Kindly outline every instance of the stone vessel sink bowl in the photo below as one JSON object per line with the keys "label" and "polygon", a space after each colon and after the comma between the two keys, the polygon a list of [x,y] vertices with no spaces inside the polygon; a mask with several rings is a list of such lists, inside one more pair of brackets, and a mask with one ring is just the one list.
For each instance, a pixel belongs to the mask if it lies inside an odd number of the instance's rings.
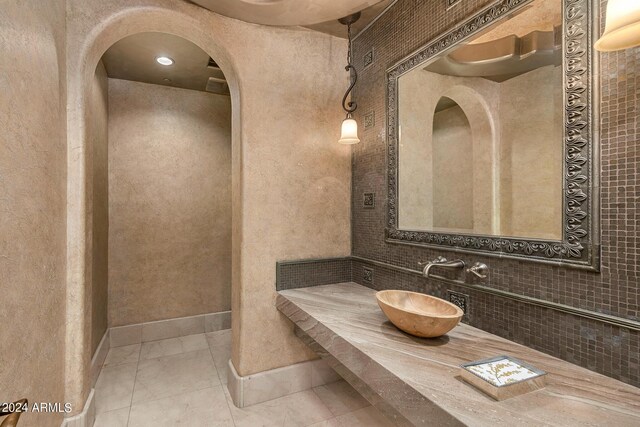
{"label": "stone vessel sink bowl", "polygon": [[395,290],[384,290],[376,293],[377,303],[389,320],[399,329],[412,335],[430,338],[442,336],[458,325],[464,313],[459,307],[442,299],[428,295],[414,292]]}

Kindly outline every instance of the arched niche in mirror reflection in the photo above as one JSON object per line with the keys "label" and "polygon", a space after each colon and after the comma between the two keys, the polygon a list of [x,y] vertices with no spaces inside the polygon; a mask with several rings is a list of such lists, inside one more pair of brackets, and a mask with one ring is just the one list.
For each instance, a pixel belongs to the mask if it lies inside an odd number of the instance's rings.
{"label": "arched niche in mirror reflection", "polygon": [[432,152],[433,228],[438,229],[463,230],[471,231],[474,227],[473,202],[474,187],[473,170],[473,137],[469,120],[462,108],[453,99],[446,97],[441,97],[436,105],[433,116],[432,139],[431,137]]}
{"label": "arched niche in mirror reflection", "polygon": [[[402,98],[399,117],[400,132],[398,181],[399,186],[398,224],[400,229],[481,234],[492,234],[498,232],[500,223],[494,213],[498,211],[495,184],[498,171],[494,166],[496,150],[495,119],[488,108],[492,100],[490,91],[484,90],[482,86],[476,89],[447,77],[421,70],[402,77],[399,87]],[[426,82],[435,83],[429,90],[425,90]],[[423,96],[408,96],[421,90]]]}

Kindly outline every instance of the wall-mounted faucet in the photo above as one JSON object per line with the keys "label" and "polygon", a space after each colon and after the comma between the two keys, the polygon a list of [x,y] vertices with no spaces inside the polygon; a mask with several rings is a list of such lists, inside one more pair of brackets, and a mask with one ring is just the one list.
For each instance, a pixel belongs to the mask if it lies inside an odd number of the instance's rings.
{"label": "wall-mounted faucet", "polygon": [[483,263],[479,262],[476,262],[470,267],[466,270],[466,272],[471,273],[480,278],[486,278],[489,269],[487,265]]}
{"label": "wall-mounted faucet", "polygon": [[449,261],[445,258],[441,256],[430,262],[422,262],[417,265],[424,266],[423,271],[423,277],[429,277],[429,273],[432,267],[457,268],[464,269],[465,265],[464,261],[460,259]]}

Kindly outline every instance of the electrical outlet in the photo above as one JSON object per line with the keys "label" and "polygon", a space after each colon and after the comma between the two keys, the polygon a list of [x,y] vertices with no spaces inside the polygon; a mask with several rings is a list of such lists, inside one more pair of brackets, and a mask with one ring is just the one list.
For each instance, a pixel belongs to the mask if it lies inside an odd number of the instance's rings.
{"label": "electrical outlet", "polygon": [[363,280],[365,283],[372,284],[374,283],[374,270],[370,268],[364,267],[363,270]]}
{"label": "electrical outlet", "polygon": [[365,53],[363,60],[364,66],[365,68],[373,63],[374,57],[373,49]]}
{"label": "electrical outlet", "polygon": [[372,209],[375,208],[375,193],[370,192],[372,193],[363,193],[363,207],[368,209]]}

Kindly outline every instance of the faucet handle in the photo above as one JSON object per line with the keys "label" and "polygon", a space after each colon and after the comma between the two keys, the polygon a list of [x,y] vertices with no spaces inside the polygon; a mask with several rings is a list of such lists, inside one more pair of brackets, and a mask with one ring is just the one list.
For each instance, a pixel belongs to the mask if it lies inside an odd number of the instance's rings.
{"label": "faucet handle", "polygon": [[478,277],[482,279],[486,278],[489,268],[486,264],[480,262],[476,262],[470,267],[466,270],[469,273],[471,273]]}
{"label": "faucet handle", "polygon": [[438,264],[442,263],[447,262],[447,259],[446,258],[442,256],[438,256],[437,258],[431,261],[422,262],[418,262],[418,266],[420,267],[424,267],[429,264]]}

